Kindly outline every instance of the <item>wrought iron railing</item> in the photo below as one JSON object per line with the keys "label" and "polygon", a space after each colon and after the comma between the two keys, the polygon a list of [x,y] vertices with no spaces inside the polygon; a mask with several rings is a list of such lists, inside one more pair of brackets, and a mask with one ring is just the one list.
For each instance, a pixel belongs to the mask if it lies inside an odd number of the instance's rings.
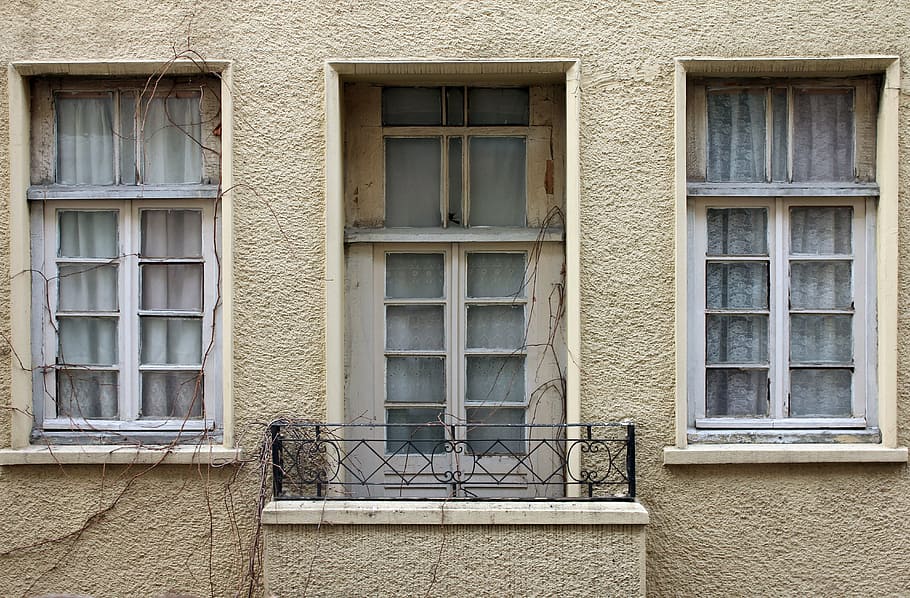
{"label": "wrought iron railing", "polygon": [[270,426],[274,499],[278,500],[371,498],[552,499],[585,497],[594,500],[632,500],[635,496],[635,432],[633,423],[530,424],[526,425],[488,424],[424,424],[420,425],[330,424],[279,419]]}

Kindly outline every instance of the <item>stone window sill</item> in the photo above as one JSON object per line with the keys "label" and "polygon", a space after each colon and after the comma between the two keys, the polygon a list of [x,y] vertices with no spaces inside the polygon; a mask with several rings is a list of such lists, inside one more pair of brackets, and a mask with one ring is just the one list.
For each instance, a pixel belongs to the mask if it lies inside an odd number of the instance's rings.
{"label": "stone window sill", "polygon": [[171,446],[100,445],[102,446],[33,446],[22,449],[0,449],[0,465],[62,465],[121,464],[127,465],[138,464],[160,464],[227,465],[241,460],[242,453],[241,449],[215,445]]}
{"label": "stone window sill", "polygon": [[664,465],[701,465],[724,464],[774,463],[906,463],[908,459],[908,449],[904,447],[891,448],[880,445],[848,444],[831,445],[809,444],[767,445],[755,444],[712,444],[708,445],[690,445],[684,448],[676,447],[664,447]]}
{"label": "stone window sill", "polygon": [[638,502],[603,502],[567,501],[539,502],[532,501],[468,502],[433,500],[301,500],[297,501],[274,501],[267,504],[262,513],[262,523],[276,525],[313,525],[324,524],[347,525],[590,525],[646,525],[649,521],[648,511]]}

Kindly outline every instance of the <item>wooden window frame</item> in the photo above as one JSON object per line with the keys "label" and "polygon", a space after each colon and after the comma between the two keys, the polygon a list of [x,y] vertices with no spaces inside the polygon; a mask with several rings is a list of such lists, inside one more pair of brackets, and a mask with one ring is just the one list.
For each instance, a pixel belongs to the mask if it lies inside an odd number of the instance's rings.
{"label": "wooden window frame", "polygon": [[[688,424],[692,441],[718,438],[712,430],[761,430],[767,436],[775,431],[822,430],[837,430],[843,433],[851,429],[866,431],[865,440],[874,440],[878,434],[875,384],[876,352],[875,306],[876,302],[875,273],[875,200],[859,198],[801,198],[766,197],[748,198],[691,198],[688,203],[689,221],[689,325]],[[789,252],[788,234],[789,212],[792,207],[852,207],[853,252],[851,257],[853,277],[853,376],[852,417],[789,417],[787,413],[789,370]],[[706,262],[730,260],[706,256],[706,212],[708,208],[764,208],[768,210],[769,313],[769,416],[756,418],[705,417],[706,388],[705,383],[705,326],[707,309],[705,303]]]}
{"label": "wooden window frame", "polygon": [[[211,200],[84,200],[32,202],[33,266],[42,273],[33,286],[33,361],[41,365],[34,372],[33,387],[36,428],[33,435],[51,442],[66,443],[92,443],[104,432],[116,433],[123,438],[172,439],[179,436],[189,438],[217,430],[223,422],[223,407],[221,399],[221,319],[216,311],[220,299],[218,267],[220,253],[220,216]],[[118,324],[119,417],[115,419],[84,419],[53,416],[56,392],[55,369],[57,338],[55,322],[57,314],[57,212],[61,210],[117,211],[119,256],[102,262],[119,263],[118,282],[119,309]],[[202,254],[200,258],[153,259],[153,263],[190,262],[203,264],[201,327],[202,331],[202,361],[200,366],[142,366],[139,362],[139,329],[141,316],[147,312],[140,309],[140,264],[151,261],[139,255],[141,211],[165,209],[199,210],[201,215]],[[185,417],[139,419],[141,370],[157,371],[200,370],[203,376],[204,419],[189,419]]]}

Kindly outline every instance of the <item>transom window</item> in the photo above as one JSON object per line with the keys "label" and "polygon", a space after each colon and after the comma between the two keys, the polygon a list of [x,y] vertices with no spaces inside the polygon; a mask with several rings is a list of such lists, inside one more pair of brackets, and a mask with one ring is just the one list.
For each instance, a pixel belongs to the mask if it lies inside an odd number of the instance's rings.
{"label": "transom window", "polygon": [[57,137],[56,183],[68,185],[83,185],[201,183],[203,166],[201,100],[201,92],[187,90],[164,95],[143,94],[141,90],[120,89],[106,92],[86,92],[62,91],[55,94]]}
{"label": "transom window", "polygon": [[[412,226],[524,226],[526,221],[526,193],[527,127],[529,123],[529,93],[527,88],[511,89],[470,88],[458,87],[407,88],[387,87],[382,92],[382,115],[385,150],[385,225],[389,227]],[[504,132],[501,128],[510,126],[513,130]]]}

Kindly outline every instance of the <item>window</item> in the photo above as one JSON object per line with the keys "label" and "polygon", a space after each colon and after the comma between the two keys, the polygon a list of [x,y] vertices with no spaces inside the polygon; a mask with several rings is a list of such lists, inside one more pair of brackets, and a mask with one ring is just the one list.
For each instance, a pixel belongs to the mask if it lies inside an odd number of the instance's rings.
{"label": "window", "polygon": [[[346,332],[345,422],[380,425],[362,429],[360,437],[370,439],[375,455],[364,454],[358,473],[373,471],[388,496],[436,496],[442,460],[468,458],[438,450],[453,435],[481,462],[471,493],[492,496],[498,492],[494,478],[510,480],[511,490],[521,486],[526,467],[533,459],[555,459],[541,451],[523,463],[535,425],[561,423],[565,417],[562,218],[564,117],[559,86],[477,87],[462,84],[412,87],[345,84]],[[548,493],[562,493],[562,478],[549,480]]]}
{"label": "window", "polygon": [[111,81],[37,78],[32,81],[32,184],[30,188],[32,285],[33,388],[36,425],[33,436],[56,442],[168,441],[217,432],[221,418],[218,379],[220,337],[218,281],[219,216],[216,201],[218,168],[219,86],[204,77],[195,79],[160,79],[151,91],[149,81]]}
{"label": "window", "polygon": [[875,229],[878,187],[875,183],[875,128],[879,80],[873,76],[849,79],[690,79],[688,86],[687,126],[689,315],[688,427],[690,441],[728,441],[797,442],[842,439],[879,443],[876,397],[876,300]]}

